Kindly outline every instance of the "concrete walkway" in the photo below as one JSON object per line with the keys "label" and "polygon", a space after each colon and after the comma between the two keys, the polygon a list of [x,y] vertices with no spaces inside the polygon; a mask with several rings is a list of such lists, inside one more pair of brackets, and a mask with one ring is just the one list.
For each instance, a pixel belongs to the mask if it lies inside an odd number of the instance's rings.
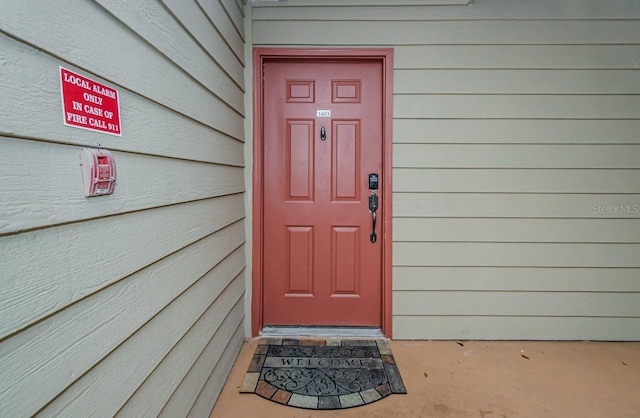
{"label": "concrete walkway", "polygon": [[534,417],[605,417],[609,418],[640,417],[640,343],[560,342],[514,342],[394,341],[389,342],[408,391],[408,395],[393,395],[369,405],[345,410],[329,411],[312,411],[283,406],[252,394],[239,394],[239,388],[257,344],[257,339],[245,343],[211,415],[212,418],[291,417],[303,418],[322,417],[466,417],[489,418]]}

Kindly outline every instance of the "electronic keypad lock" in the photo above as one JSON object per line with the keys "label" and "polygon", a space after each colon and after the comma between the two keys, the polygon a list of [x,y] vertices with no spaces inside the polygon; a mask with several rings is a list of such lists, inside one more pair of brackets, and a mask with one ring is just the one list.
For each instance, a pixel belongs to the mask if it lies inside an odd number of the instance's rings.
{"label": "electronic keypad lock", "polygon": [[369,188],[371,192],[369,199],[369,209],[372,215],[372,231],[370,235],[370,242],[374,244],[377,240],[377,235],[375,231],[376,227],[376,220],[377,216],[376,212],[378,209],[378,196],[375,191],[379,189],[379,176],[375,173],[370,173],[369,176]]}
{"label": "electronic keypad lock", "polygon": [[372,190],[378,190],[379,186],[379,177],[377,173],[373,173],[369,174],[369,189]]}

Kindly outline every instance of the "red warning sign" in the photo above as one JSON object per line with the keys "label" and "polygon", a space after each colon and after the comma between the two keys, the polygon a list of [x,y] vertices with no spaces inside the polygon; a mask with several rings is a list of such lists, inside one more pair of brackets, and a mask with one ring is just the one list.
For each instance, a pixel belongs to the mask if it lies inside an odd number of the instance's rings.
{"label": "red warning sign", "polygon": [[70,126],[121,136],[120,108],[118,92],[114,89],[92,80],[60,66],[61,87],[64,119],[64,124]]}

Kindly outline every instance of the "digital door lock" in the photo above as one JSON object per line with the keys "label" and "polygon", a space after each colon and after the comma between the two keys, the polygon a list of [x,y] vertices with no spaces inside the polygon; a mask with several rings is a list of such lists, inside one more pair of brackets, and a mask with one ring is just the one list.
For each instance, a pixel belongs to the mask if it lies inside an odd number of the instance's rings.
{"label": "digital door lock", "polygon": [[373,191],[373,190],[377,190],[379,187],[379,178],[378,174],[374,173],[370,173],[372,174],[369,174],[369,189]]}
{"label": "digital door lock", "polygon": [[378,208],[378,196],[375,191],[379,189],[379,176],[375,173],[370,173],[369,176],[369,188],[371,192],[369,196],[369,209],[372,214],[372,231],[370,235],[370,242],[374,244],[377,240],[377,235],[375,231],[376,227],[376,220],[377,216],[376,212]]}

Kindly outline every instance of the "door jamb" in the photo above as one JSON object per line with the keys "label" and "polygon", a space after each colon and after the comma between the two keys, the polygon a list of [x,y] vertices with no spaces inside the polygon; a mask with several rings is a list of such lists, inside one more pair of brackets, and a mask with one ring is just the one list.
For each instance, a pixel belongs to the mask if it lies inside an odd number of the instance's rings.
{"label": "door jamb", "polygon": [[383,69],[383,134],[382,179],[383,191],[381,195],[383,214],[381,225],[382,253],[382,332],[387,338],[392,338],[392,179],[393,63],[393,49],[374,48],[358,49],[323,49],[275,48],[253,48],[253,161],[252,230],[253,243],[252,250],[252,290],[251,313],[251,335],[256,338],[263,327],[263,214],[263,110],[263,72],[264,64],[267,60],[280,59],[300,60],[325,58],[340,61],[364,60],[381,62]]}

